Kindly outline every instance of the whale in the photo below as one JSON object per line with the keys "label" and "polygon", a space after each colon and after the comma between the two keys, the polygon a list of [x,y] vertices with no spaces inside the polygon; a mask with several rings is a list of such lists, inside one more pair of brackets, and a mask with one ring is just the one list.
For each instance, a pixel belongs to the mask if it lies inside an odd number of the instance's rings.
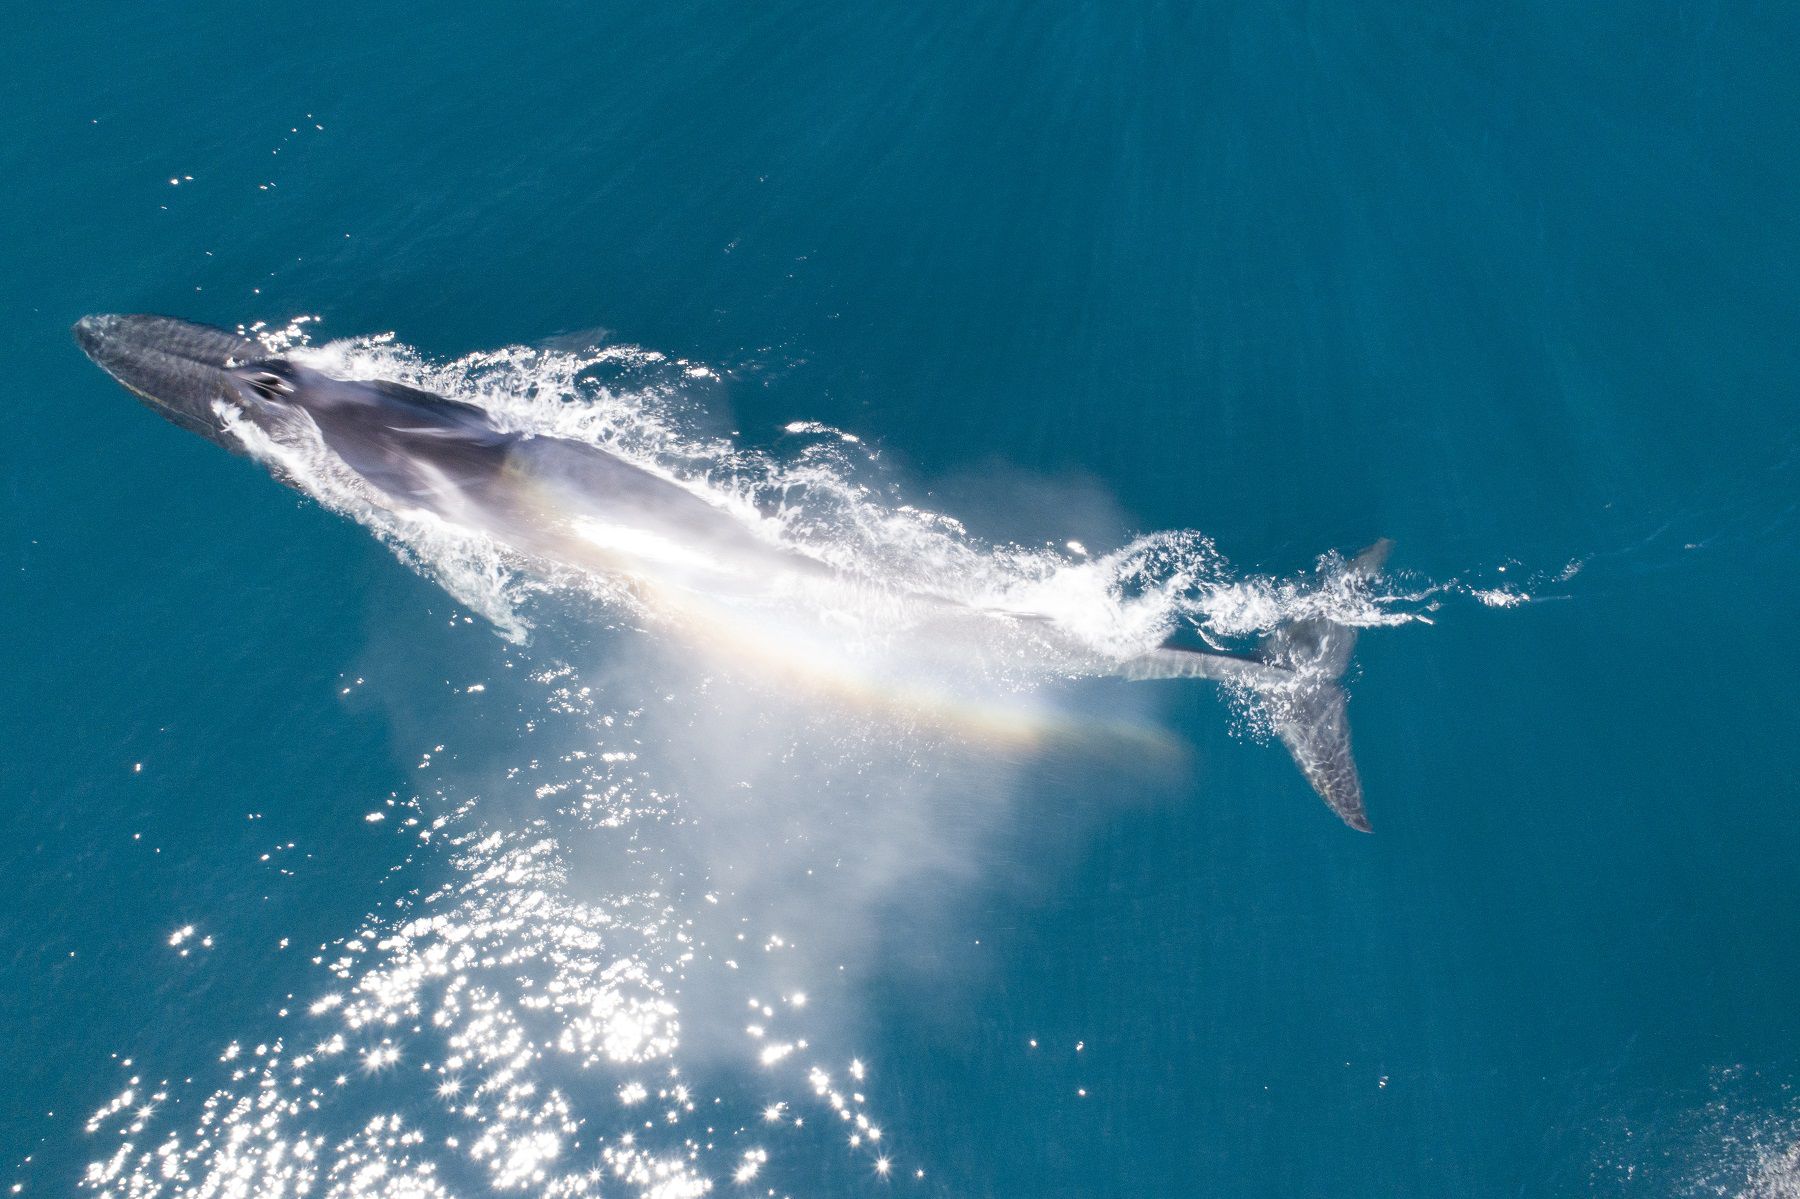
{"label": "whale", "polygon": [[[106,314],[83,317],[72,328],[78,347],[103,371],[166,420],[235,454],[260,458],[284,483],[299,484],[270,446],[320,445],[392,513],[420,513],[484,536],[529,559],[603,574],[620,580],[651,602],[717,609],[720,599],[768,593],[796,581],[831,580],[840,570],[803,546],[784,543],[684,481],[588,442],[508,430],[480,406],[385,379],[341,378],[239,332],[167,316]],[[1356,646],[1358,629],[1321,616],[1279,624],[1252,653],[1231,653],[1167,644],[1108,662],[1103,672],[1130,681],[1201,679],[1247,687],[1259,697],[1271,727],[1319,798],[1350,828],[1371,831],[1350,737],[1342,679]],[[1391,544],[1381,539],[1350,560],[1343,572],[1352,583],[1366,583],[1381,573]],[[971,610],[971,615],[1046,622],[1040,613]],[[923,595],[924,602],[955,608],[955,600]]]}

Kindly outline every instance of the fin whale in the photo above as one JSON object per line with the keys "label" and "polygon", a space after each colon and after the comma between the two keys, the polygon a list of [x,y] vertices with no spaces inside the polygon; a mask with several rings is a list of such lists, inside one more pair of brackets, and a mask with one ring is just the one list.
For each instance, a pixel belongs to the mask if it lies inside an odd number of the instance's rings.
{"label": "fin whale", "polygon": [[[76,322],[73,336],[87,356],[163,418],[235,453],[247,453],[246,424],[280,444],[303,427],[396,510],[416,509],[493,534],[524,553],[657,581],[697,592],[784,575],[832,575],[825,563],[757,535],[744,521],[675,481],[585,442],[506,432],[481,408],[398,383],[335,378],[236,333],[171,317],[147,315],[95,315]],[[1165,646],[1115,664],[1111,673],[1128,680],[1206,679],[1253,689],[1269,711],[1273,728],[1315,791],[1349,827],[1370,830],[1349,737],[1345,694],[1339,684],[1355,645],[1357,629],[1323,619],[1306,619],[1280,626],[1249,656]],[[1390,547],[1384,539],[1361,553],[1348,568],[1350,578],[1367,581],[1380,572]]]}

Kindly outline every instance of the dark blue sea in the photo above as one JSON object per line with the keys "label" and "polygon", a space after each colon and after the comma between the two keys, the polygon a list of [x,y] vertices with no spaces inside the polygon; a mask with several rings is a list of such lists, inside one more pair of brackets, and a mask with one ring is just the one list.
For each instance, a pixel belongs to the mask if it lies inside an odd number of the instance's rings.
{"label": "dark blue sea", "polygon": [[[0,807],[0,1185],[21,1196],[756,1196],[1107,1197],[1792,1196],[1800,1192],[1800,106],[1792,9],[1735,4],[487,4],[251,6],[202,3],[14,9],[0,115],[0,528],[4,537]],[[932,644],[921,670],[963,698],[920,711],[881,686],[811,692],[780,640],[679,637],[641,597],[301,484],[159,420],[82,357],[69,326],[92,312],[160,312],[248,332],[343,372],[405,381],[650,461],[897,594],[1012,595],[1057,615]],[[1122,682],[1032,657],[1032,629],[1052,623],[1116,650],[1175,642],[1235,649],[1319,611],[1360,630],[1348,709],[1373,835],[1347,829],[1316,797],[1252,697],[1203,682]],[[859,653],[918,653],[914,627],[874,602],[830,627]],[[1385,537],[1395,546],[1379,580],[1345,586],[1344,558]]]}

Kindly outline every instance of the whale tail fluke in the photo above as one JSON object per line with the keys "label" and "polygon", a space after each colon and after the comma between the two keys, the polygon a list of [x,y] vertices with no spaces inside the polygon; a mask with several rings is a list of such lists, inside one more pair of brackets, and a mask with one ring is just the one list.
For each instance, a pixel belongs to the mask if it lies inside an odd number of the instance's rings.
{"label": "whale tail fluke", "polygon": [[[1251,686],[1261,698],[1275,732],[1319,796],[1349,826],[1363,832],[1371,831],[1349,736],[1346,695],[1338,681],[1349,665],[1359,629],[1322,616],[1282,624],[1266,637],[1253,657],[1163,647],[1124,664],[1118,673],[1130,679],[1207,678]],[[1366,582],[1379,574],[1392,543],[1384,539],[1360,553],[1340,577],[1351,584]]]}

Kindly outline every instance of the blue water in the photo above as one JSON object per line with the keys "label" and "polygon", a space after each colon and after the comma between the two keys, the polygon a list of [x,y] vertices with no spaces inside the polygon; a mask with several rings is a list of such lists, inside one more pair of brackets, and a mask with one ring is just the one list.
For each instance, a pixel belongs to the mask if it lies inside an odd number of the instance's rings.
{"label": "blue water", "polygon": [[[582,1193],[668,1192],[1042,1196],[1786,1195],[1800,1181],[1800,776],[1795,775],[1800,375],[1800,93],[1792,87],[1793,14],[1725,5],[567,5],[196,5],[15,11],[0,128],[7,714],[0,726],[0,1148],[20,1193],[259,1193],[306,1160],[313,1194]],[[67,326],[92,311],[161,311],[230,326],[314,315],[313,342],[389,332],[432,364],[510,346],[635,345],[709,368],[712,384],[650,391],[680,428],[792,457],[789,422],[816,421],[863,439],[846,478],[965,523],[972,543],[1113,548],[1143,530],[1198,529],[1244,577],[1305,578],[1319,554],[1392,536],[1404,624],[1363,634],[1350,711],[1376,835],[1343,829],[1280,752],[1204,687],[1086,684],[1075,703],[1130,706],[1182,748],[1156,764],[1104,747],[999,754],[934,741],[838,740],[822,725],[722,724],[708,694],[666,683],[629,616],[536,596],[524,645],[361,529],[141,410],[76,352]],[[405,974],[405,922],[454,906],[485,952],[461,994]],[[726,960],[794,924],[807,931],[780,991],[746,997]],[[627,1042],[599,1048],[617,992],[581,990],[614,960],[648,964]],[[634,753],[608,793],[579,751]],[[776,1038],[810,1043],[769,1066],[756,1053]]]}

